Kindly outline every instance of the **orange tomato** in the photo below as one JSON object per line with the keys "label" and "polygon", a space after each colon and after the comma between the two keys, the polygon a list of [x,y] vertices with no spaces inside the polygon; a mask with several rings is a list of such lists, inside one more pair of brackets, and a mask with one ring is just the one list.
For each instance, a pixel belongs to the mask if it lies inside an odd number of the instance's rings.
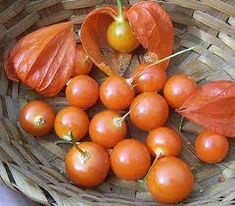
{"label": "orange tomato", "polygon": [[[76,185],[84,187],[93,187],[98,185],[102,183],[107,175],[109,171],[110,165],[110,161],[109,156],[105,149],[98,145],[92,142],[83,142],[76,146],[73,146],[69,151],[66,156],[65,163],[66,172],[68,176]],[[78,146],[82,151],[82,153],[78,151]]]}
{"label": "orange tomato", "polygon": [[194,181],[193,175],[188,165],[181,160],[175,157],[164,157],[156,161],[152,167],[147,178],[147,186],[150,192],[155,199],[165,204],[176,204],[183,200],[189,196],[193,189]]}
{"label": "orange tomato", "polygon": [[150,132],[147,138],[147,145],[152,154],[156,156],[176,156],[180,153],[182,145],[181,138],[177,132],[171,128],[165,127],[160,127],[151,131]]}
{"label": "orange tomato", "polygon": [[132,103],[130,107],[130,118],[133,123],[137,128],[148,131],[164,125],[167,120],[169,112],[169,110],[167,102],[163,97],[156,93],[151,92],[153,93],[148,92],[150,93],[144,93],[137,96]]}
{"label": "orange tomato", "polygon": [[214,132],[206,130],[207,131],[203,131],[197,138],[195,142],[195,148],[198,158],[207,163],[216,163],[220,162],[225,158],[227,154],[229,149],[229,145],[228,141],[226,137],[218,134]]}
{"label": "orange tomato", "polygon": [[121,116],[116,112],[108,110],[105,110],[95,115],[92,119],[89,126],[89,133],[92,140],[94,142],[100,145],[105,148],[110,148],[114,147],[117,143],[124,139],[127,133],[127,125],[125,121],[121,121]]}
{"label": "orange tomato", "polygon": [[86,135],[89,125],[89,120],[87,114],[82,110],[76,107],[72,106],[68,106],[68,107],[63,108],[57,115],[55,119],[54,126],[55,131],[58,137],[67,140],[71,141],[71,136],[69,135],[70,131],[73,135],[75,140],[77,141],[79,140]]}
{"label": "orange tomato", "polygon": [[109,26],[107,30],[107,38],[108,42],[111,46],[113,48],[118,51],[123,52],[131,52],[136,49],[139,45],[140,44],[132,30],[128,22],[123,20],[124,21],[113,21]]}
{"label": "orange tomato", "polygon": [[133,82],[135,86],[135,87],[139,93],[150,92],[157,92],[163,89],[165,84],[167,80],[166,72],[157,65],[149,66],[151,64],[147,63],[144,63],[146,64],[141,64],[135,68],[135,69],[132,75],[134,81]]}
{"label": "orange tomato", "polygon": [[88,75],[90,72],[93,64],[91,60],[90,60],[88,56],[85,52],[82,46],[83,45],[77,45],[76,50],[74,65],[73,77],[80,75]]}
{"label": "orange tomato", "polygon": [[150,154],[146,146],[141,142],[137,140],[133,139],[127,139],[120,142],[116,145],[111,153],[111,165],[112,169],[116,176],[122,179],[129,180],[137,180],[145,176],[149,168],[151,163],[151,159]]}
{"label": "orange tomato", "polygon": [[79,76],[72,78],[68,83],[66,89],[66,97],[68,101],[70,104],[71,105],[75,106],[81,109],[87,109],[95,104],[99,97],[99,87],[96,81],[92,78],[86,75],[79,75]]}
{"label": "orange tomato", "polygon": [[174,108],[179,108],[189,96],[196,88],[197,86],[194,80],[187,76],[183,74],[177,74],[179,75],[175,75],[169,78],[166,83],[164,89],[164,95],[170,106],[171,106]]}
{"label": "orange tomato", "polygon": [[28,103],[20,110],[19,115],[19,122],[22,128],[27,132],[35,136],[40,136],[48,134],[52,129],[54,124],[55,114],[51,106],[44,102],[40,101],[32,101]]}
{"label": "orange tomato", "polygon": [[129,84],[125,78],[118,76],[110,76],[101,84],[100,91],[100,98],[102,102],[108,109],[117,111],[119,110],[123,110],[129,107],[129,106],[133,100],[135,95],[135,93],[133,89],[130,84]]}

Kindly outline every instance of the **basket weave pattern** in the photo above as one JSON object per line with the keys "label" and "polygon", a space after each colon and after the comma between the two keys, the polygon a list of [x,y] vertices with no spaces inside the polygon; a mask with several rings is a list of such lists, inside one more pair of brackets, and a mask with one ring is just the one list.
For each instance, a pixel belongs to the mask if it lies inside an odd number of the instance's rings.
{"label": "basket weave pattern", "polygon": [[[31,99],[42,98],[26,87],[17,83],[9,81],[5,74],[3,66],[3,58],[5,53],[22,36],[43,26],[70,19],[75,23],[75,32],[79,43],[78,30],[87,13],[97,6],[114,3],[116,1],[92,0],[0,0],[0,124],[0,177],[7,186],[22,193],[31,199],[46,205],[70,206],[75,205],[129,205],[158,205],[151,197],[147,190],[139,192],[139,183],[132,181],[126,182],[110,176],[105,182],[94,190],[88,189],[84,190],[72,185],[68,180],[64,172],[64,162],[67,146],[54,144],[56,139],[53,133],[44,138],[36,139],[23,131],[17,122],[19,108]],[[199,83],[207,81],[222,79],[235,80],[235,0],[165,0],[159,1],[169,13],[174,23],[176,37],[175,50],[196,46],[193,51],[173,59],[169,69],[169,75],[184,72],[196,79]],[[196,157],[193,145],[194,140],[201,128],[187,121],[183,125],[183,133],[179,132],[183,138],[184,145],[181,158],[188,162],[195,175],[196,183],[193,195],[184,203],[190,205],[229,205],[235,202],[235,182],[233,178],[235,174],[234,143],[231,141],[231,150],[225,161],[220,164],[212,165],[202,164]],[[53,106],[56,111],[68,104],[63,96],[44,100]],[[141,55],[133,55],[129,63],[129,67],[125,72],[126,76],[139,63]],[[130,127],[129,136],[145,140],[146,133]],[[180,120],[179,115],[172,113],[169,124],[177,130]],[[99,105],[88,112],[90,116],[103,108]],[[96,76],[103,75],[96,69],[92,75]],[[134,4],[138,0],[129,0],[125,4]]]}

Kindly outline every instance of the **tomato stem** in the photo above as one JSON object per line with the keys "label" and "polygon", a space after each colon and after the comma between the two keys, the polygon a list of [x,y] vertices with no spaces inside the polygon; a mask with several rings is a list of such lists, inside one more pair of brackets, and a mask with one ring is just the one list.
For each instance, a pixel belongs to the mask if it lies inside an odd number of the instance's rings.
{"label": "tomato stem", "polygon": [[135,75],[134,76],[127,79],[126,78],[126,82],[130,85],[132,85]]}
{"label": "tomato stem", "polygon": [[118,15],[115,20],[118,22],[123,22],[124,20],[123,15],[122,0],[117,0],[118,14]]}
{"label": "tomato stem", "polygon": [[120,118],[115,118],[114,121],[115,124],[120,127],[122,123],[125,119],[130,113],[138,104],[137,102],[125,115]]}
{"label": "tomato stem", "polygon": [[129,114],[130,112],[129,110],[125,115],[120,118],[116,118],[113,120],[116,125],[120,127],[121,127],[122,123]]}
{"label": "tomato stem", "polygon": [[145,70],[137,72],[137,73],[133,75],[133,76],[126,80],[129,84],[132,84],[134,80],[136,77],[141,75],[145,73],[147,71],[145,71],[147,68],[161,63],[170,59],[177,56],[192,50],[196,48],[196,46],[192,46],[194,47],[191,47],[187,49],[183,50],[173,54],[158,61],[154,63],[148,65]]}
{"label": "tomato stem", "polygon": [[75,146],[77,150],[81,155],[82,158],[81,159],[84,164],[89,158],[89,157],[88,153],[83,151],[78,145],[71,131],[70,130],[68,135],[71,137],[73,145]]}
{"label": "tomato stem", "polygon": [[59,140],[55,142],[56,145],[61,144],[74,144],[70,141],[63,140]]}
{"label": "tomato stem", "polygon": [[[120,118],[117,118],[114,120],[117,125],[120,126],[121,126],[122,123],[125,119],[130,113],[138,104],[137,102],[125,115]],[[144,93],[143,97],[143,99],[145,95]]]}
{"label": "tomato stem", "polygon": [[183,124],[185,119],[182,115],[181,118],[180,123],[178,128],[180,132],[181,131],[182,131]]}
{"label": "tomato stem", "polygon": [[187,49],[183,50],[173,54],[158,61],[154,63],[149,65],[148,67],[159,64],[172,58],[187,52],[190,51],[191,51],[196,48],[196,46],[192,46],[194,47],[191,47]]}
{"label": "tomato stem", "polygon": [[147,180],[147,178],[150,172],[157,160],[163,156],[164,155],[163,151],[159,150],[156,154],[156,156],[154,160],[147,173],[142,181],[140,185],[140,191],[143,191],[144,188]]}
{"label": "tomato stem", "polygon": [[34,121],[37,126],[41,126],[47,122],[42,118],[44,117],[38,116],[34,118]]}

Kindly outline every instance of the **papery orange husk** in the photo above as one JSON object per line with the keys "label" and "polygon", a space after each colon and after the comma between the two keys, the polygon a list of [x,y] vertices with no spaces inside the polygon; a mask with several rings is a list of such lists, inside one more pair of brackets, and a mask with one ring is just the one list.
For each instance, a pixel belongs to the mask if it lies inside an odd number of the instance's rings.
{"label": "papery orange husk", "polygon": [[199,87],[188,97],[184,103],[177,111],[179,113],[188,119],[202,126],[207,129],[218,133],[228,137],[235,137],[235,81],[216,81],[207,83]]}
{"label": "papery orange husk", "polygon": [[123,63],[124,59],[129,57],[129,54],[119,52],[115,50],[109,45],[107,41],[106,32],[108,27],[114,20],[117,15],[117,10],[113,8],[109,7],[105,7],[96,9],[89,13],[85,19],[81,27],[80,37],[83,47],[85,51],[89,57],[94,63],[94,64],[104,72],[109,75],[114,75],[119,73]]}
{"label": "papery orange husk", "polygon": [[39,29],[25,36],[15,45],[6,58],[4,63],[7,77],[15,81],[19,80],[24,84],[46,96],[55,96],[66,84],[73,72],[73,67],[75,55],[76,43],[73,36],[73,24],[69,22],[57,24]]}
{"label": "papery orange husk", "polygon": [[[124,12],[125,15],[128,19],[131,27],[140,43],[146,48],[151,56],[156,56],[156,61],[168,56],[172,53],[174,42],[174,35],[172,23],[167,13],[155,2],[147,1],[149,2],[140,2],[133,5],[130,9],[126,8]],[[112,23],[117,15],[117,9],[110,7],[104,7],[102,8],[96,9],[87,15],[82,25],[80,35],[83,47],[87,54],[97,67],[109,75],[118,74],[123,63],[123,59],[127,59],[130,54],[125,53],[121,53],[113,49],[109,44],[107,40],[106,34],[108,26]],[[161,68],[167,69],[168,61],[160,64]]]}
{"label": "papery orange husk", "polygon": [[[168,14],[160,5],[155,2],[151,1],[142,1],[133,5],[126,13],[126,15],[129,21],[130,25],[134,32],[137,36],[137,38],[144,48],[148,49],[148,52],[151,53],[156,54],[158,59],[159,60],[171,55],[173,50],[174,42],[174,30],[171,19]],[[166,61],[158,65],[162,68],[166,69],[170,61]]]}

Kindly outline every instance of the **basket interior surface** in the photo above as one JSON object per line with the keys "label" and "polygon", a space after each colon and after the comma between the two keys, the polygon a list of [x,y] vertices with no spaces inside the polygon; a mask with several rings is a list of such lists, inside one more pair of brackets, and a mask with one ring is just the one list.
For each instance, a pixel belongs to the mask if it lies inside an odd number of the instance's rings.
{"label": "basket interior surface", "polygon": [[[63,145],[58,145],[54,143],[57,139],[53,132],[44,138],[36,139],[22,130],[18,123],[18,111],[28,101],[39,98],[49,103],[57,111],[67,105],[63,90],[56,98],[45,98],[21,84],[8,80],[4,72],[3,63],[4,54],[24,35],[41,27],[62,21],[72,20],[75,24],[76,39],[79,43],[79,29],[83,20],[87,14],[96,7],[106,4],[115,4],[115,1],[91,0],[0,0],[0,126],[0,176],[4,183],[12,189],[19,191],[31,199],[46,205],[119,205],[159,205],[151,197],[147,189],[140,191],[140,183],[135,181],[124,181],[111,176],[101,185],[94,189],[82,189],[75,186],[67,179],[64,170],[64,158],[69,146]],[[207,81],[224,79],[229,80],[235,80],[235,0],[166,0],[158,1],[169,13],[175,26],[175,51],[185,48],[196,46],[194,50],[172,59],[167,74],[187,73],[200,84]],[[235,172],[235,150],[234,146],[235,142],[231,140],[231,148],[228,156],[222,163],[211,165],[201,163],[195,154],[194,145],[195,136],[203,129],[188,121],[183,121],[182,132],[178,130],[181,119],[179,115],[172,111],[168,124],[179,132],[183,139],[184,145],[180,157],[189,164],[195,176],[196,183],[193,194],[184,203],[190,205],[228,205],[235,204],[235,182],[234,178]],[[128,77],[135,66],[145,59],[141,51],[131,56],[123,75]],[[128,137],[135,137],[145,142],[147,133],[136,129],[128,119],[129,127]],[[91,75],[99,82],[106,76],[95,67]],[[105,108],[99,103],[88,111],[89,117]],[[137,0],[125,1],[126,5],[130,5],[139,1]],[[85,140],[90,139],[86,136]]]}

